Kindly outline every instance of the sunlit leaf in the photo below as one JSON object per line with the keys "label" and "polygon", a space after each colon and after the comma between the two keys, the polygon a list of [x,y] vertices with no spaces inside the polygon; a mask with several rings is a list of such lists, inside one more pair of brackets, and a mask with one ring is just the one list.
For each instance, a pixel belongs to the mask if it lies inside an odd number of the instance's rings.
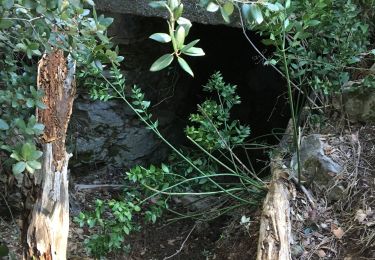
{"label": "sunlit leaf", "polygon": [[171,41],[171,39],[170,35],[169,35],[165,33],[156,33],[152,34],[149,38],[162,43],[167,43]]}
{"label": "sunlit leaf", "polygon": [[261,24],[263,21],[263,17],[260,7],[256,4],[251,4],[250,7],[250,12],[254,20],[259,24]]}
{"label": "sunlit leaf", "polygon": [[185,39],[185,30],[183,26],[178,26],[175,34],[175,38],[177,43],[177,48],[180,49],[181,49],[184,43]]}
{"label": "sunlit leaf", "polygon": [[41,163],[37,161],[33,160],[34,161],[28,161],[27,163],[31,168],[36,169],[41,169]]}
{"label": "sunlit leaf", "polygon": [[223,9],[228,16],[229,16],[233,13],[234,9],[234,6],[232,2],[226,2],[223,7]]}
{"label": "sunlit leaf", "polygon": [[189,56],[204,56],[205,54],[202,48],[192,47],[191,48],[184,50],[183,53]]}
{"label": "sunlit leaf", "polygon": [[220,6],[217,4],[213,2],[211,2],[207,5],[206,10],[209,12],[214,12],[218,11]]}

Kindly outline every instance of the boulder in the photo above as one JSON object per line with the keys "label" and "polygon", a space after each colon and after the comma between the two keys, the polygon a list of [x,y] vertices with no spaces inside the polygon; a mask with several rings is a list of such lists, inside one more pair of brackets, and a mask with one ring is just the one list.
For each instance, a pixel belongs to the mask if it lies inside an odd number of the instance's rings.
{"label": "boulder", "polygon": [[[333,160],[324,153],[324,144],[321,140],[321,136],[316,134],[312,134],[307,136],[303,138],[300,149],[301,177],[301,181],[305,182],[308,186],[314,184],[320,188],[327,189],[332,187],[335,181],[335,177],[342,171],[342,166],[333,161]],[[343,189],[339,186],[335,186],[335,188],[330,190],[328,194],[329,199],[334,200],[338,199]],[[297,174],[297,157],[295,153],[291,161],[291,167],[293,170],[293,174]]]}

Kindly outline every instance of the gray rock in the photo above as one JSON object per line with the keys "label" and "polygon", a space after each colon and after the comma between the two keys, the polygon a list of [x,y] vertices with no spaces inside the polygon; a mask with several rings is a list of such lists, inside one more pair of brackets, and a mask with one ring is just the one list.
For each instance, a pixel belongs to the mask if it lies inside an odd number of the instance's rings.
{"label": "gray rock", "polygon": [[[167,18],[167,12],[163,9],[156,9],[149,6],[150,1],[146,0],[101,0],[99,1],[95,1],[97,9],[102,11],[115,13],[128,14],[150,17],[158,17]],[[213,25],[218,24],[226,24],[219,11],[214,13],[208,12],[198,4],[200,0],[183,0],[182,2],[184,5],[184,16],[194,22]],[[241,25],[239,18],[236,11],[232,16],[230,26],[240,27]]]}
{"label": "gray rock", "polygon": [[[321,187],[325,187],[327,188],[333,185],[334,177],[342,171],[342,167],[330,158],[324,154],[324,150],[323,149],[324,145],[320,139],[320,135],[313,134],[305,137],[302,141],[300,149],[301,177],[303,181],[310,185],[313,183]],[[295,175],[297,171],[297,157],[295,153],[291,162],[291,166],[294,171]]]}
{"label": "gray rock", "polygon": [[333,103],[336,109],[344,111],[347,115],[350,121],[355,122],[375,122],[375,89],[371,88],[359,87],[353,87],[344,89],[342,94],[336,96]]}

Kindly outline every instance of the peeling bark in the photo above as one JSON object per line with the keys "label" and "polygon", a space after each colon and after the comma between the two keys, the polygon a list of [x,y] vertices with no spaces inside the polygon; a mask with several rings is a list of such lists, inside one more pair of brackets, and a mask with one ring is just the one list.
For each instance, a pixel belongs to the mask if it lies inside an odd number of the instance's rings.
{"label": "peeling bark", "polygon": [[45,131],[41,141],[43,150],[42,169],[33,175],[27,174],[24,179],[24,193],[26,197],[25,206],[25,216],[23,224],[22,237],[24,248],[24,259],[66,259],[66,254],[69,225],[68,168],[68,162],[71,155],[67,154],[65,147],[66,132],[71,115],[75,92],[75,64],[68,56],[67,60],[61,50],[56,50],[49,54],[45,54],[39,63],[38,70],[38,88],[43,90],[45,94],[42,101],[46,104],[47,109],[41,110],[37,110],[37,117],[39,122],[45,124]]}
{"label": "peeling bark", "polygon": [[263,209],[260,224],[260,229],[257,254],[257,260],[286,260],[291,259],[290,245],[292,241],[290,214],[290,207],[289,203],[290,193],[288,187],[288,181],[287,179],[288,175],[285,169],[282,168],[282,162],[281,158],[275,158],[271,163],[271,171],[273,176],[269,186],[269,190],[263,205]]}

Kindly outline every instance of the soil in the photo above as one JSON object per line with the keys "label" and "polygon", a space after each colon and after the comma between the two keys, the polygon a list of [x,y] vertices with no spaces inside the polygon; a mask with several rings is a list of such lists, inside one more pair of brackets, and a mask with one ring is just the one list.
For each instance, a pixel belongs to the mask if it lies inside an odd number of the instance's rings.
{"label": "soil", "polygon": [[[306,187],[313,199],[312,203],[303,191],[291,184],[291,209],[293,242],[291,246],[293,259],[342,259],[346,260],[367,259],[375,259],[375,135],[375,125],[351,123],[334,115],[328,119],[320,121],[319,125],[310,123],[305,125],[304,134],[319,133],[325,144],[325,154],[341,165],[344,170],[334,178],[334,184],[326,188],[315,186]],[[164,221],[151,225],[145,225],[140,232],[132,234],[124,244],[131,244],[131,249],[126,253],[111,254],[107,259],[256,259],[260,210],[252,210],[248,208],[241,208],[234,212],[209,223],[201,223],[190,220],[170,222],[171,215],[165,215]],[[12,218],[2,196],[1,200],[0,225],[0,244],[6,244],[14,257],[11,259],[21,259],[21,248],[19,244],[19,210],[17,211],[16,202],[12,201],[9,206],[14,209]],[[96,198],[107,199],[119,196],[119,191],[103,190],[75,190],[71,184],[72,216],[81,210],[93,208]],[[90,259],[84,248],[84,241],[94,230],[83,229],[71,220],[69,242],[69,259]],[[121,174],[115,171],[107,172],[98,171],[101,175],[73,176],[72,184],[106,184],[121,184]],[[335,187],[339,187],[339,196],[334,200],[329,194]],[[239,224],[242,216],[251,217],[248,225]]]}
{"label": "soil", "polygon": [[[240,259],[253,259],[256,254],[258,228],[260,211],[252,210],[244,207],[208,223],[203,223],[190,220],[170,221],[175,215],[168,214],[160,221],[153,225],[143,223],[141,231],[132,233],[124,242],[124,246],[130,244],[130,249],[126,252],[114,253],[108,256],[107,259],[127,259],[131,260],[146,259]],[[81,228],[73,220],[80,210],[94,210],[96,198],[102,200],[120,197],[121,192],[117,190],[94,189],[74,190],[74,184],[98,184],[99,179],[101,184],[118,184],[122,182],[121,174],[115,171],[109,172],[98,171],[100,175],[94,174],[83,176],[73,176],[71,182],[70,196],[71,200],[71,215],[68,250],[68,259],[94,259],[88,256],[84,246],[84,241],[90,234],[94,234],[96,230],[90,230],[86,228]],[[22,251],[19,243],[18,222],[19,215],[14,216],[15,222],[14,224],[9,213],[7,218],[0,217],[0,242],[6,244],[15,259],[22,259]],[[242,216],[250,217],[250,221],[246,226],[239,224]]]}
{"label": "soil", "polygon": [[294,259],[343,259],[347,260],[362,259],[375,259],[375,181],[375,125],[352,123],[338,117],[336,113],[332,117],[320,122],[320,125],[306,124],[304,135],[320,133],[321,139],[326,145],[324,149],[326,155],[342,166],[344,170],[334,178],[334,183],[324,188],[314,185],[307,187],[310,191],[315,205],[309,201],[306,194],[294,188],[291,204],[292,230],[294,242],[291,246]]}

